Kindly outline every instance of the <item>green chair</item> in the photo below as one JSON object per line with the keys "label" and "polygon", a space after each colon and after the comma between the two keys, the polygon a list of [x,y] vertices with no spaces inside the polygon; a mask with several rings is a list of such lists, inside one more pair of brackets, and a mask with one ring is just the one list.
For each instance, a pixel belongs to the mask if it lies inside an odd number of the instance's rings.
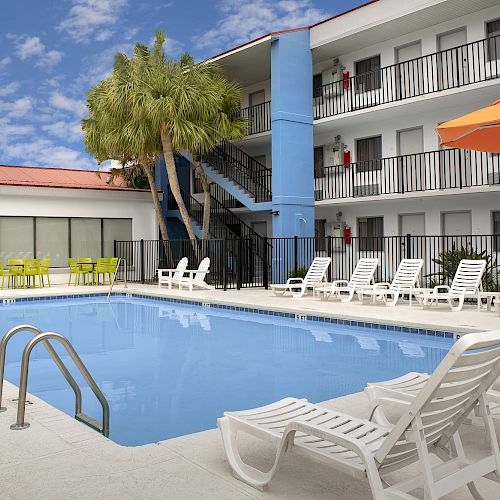
{"label": "green chair", "polygon": [[68,258],[69,273],[70,271],[68,285],[71,285],[72,281],[73,278],[74,280],[74,284],[75,286],[79,284],[80,280],[81,272],[81,268],[78,264],[75,258]]}
{"label": "green chair", "polygon": [[103,284],[105,284],[106,278],[106,274],[109,274],[110,258],[98,258],[97,261],[96,267],[94,271],[94,284],[99,285],[100,283],[100,277],[102,274]]}
{"label": "green chair", "polygon": [[24,259],[10,259],[7,261],[8,269],[9,273],[12,278],[13,288],[20,288],[24,286]]}
{"label": "green chair", "polygon": [[111,258],[110,261],[109,265],[108,270],[109,281],[111,285],[113,284],[116,273],[118,269],[119,262],[120,258]]}
{"label": "green chair", "polygon": [[5,285],[5,278],[9,278],[7,280],[7,286],[9,287],[11,284],[11,280],[12,276],[10,273],[10,271],[5,269],[2,261],[0,261],[0,275],[2,278],[1,288],[4,289]]}
{"label": "green chair", "polygon": [[24,262],[24,274],[23,287],[25,288],[30,285],[32,277],[33,279],[33,287],[36,288],[36,279],[38,276],[39,283],[39,287],[42,288],[42,280],[40,268],[40,259],[26,259]]}
{"label": "green chair", "polygon": [[44,258],[41,264],[40,269],[42,282],[42,286],[45,286],[45,282],[44,278],[46,275],[48,284],[49,288],[51,286],[50,279],[50,273],[49,275],[51,260],[50,258]]}
{"label": "green chair", "polygon": [[93,277],[94,271],[94,266],[91,258],[80,257],[82,258],[78,258],[78,265],[80,269],[80,277],[83,277],[84,284],[92,284]]}

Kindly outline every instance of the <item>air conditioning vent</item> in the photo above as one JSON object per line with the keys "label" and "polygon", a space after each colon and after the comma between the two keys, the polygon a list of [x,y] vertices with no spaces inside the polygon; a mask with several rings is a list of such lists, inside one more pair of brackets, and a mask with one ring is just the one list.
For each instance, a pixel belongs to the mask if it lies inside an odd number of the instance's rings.
{"label": "air conditioning vent", "polygon": [[355,185],[354,188],[354,196],[357,197],[370,196],[379,195],[380,193],[380,185],[378,184],[368,184],[364,185]]}
{"label": "air conditioning vent", "polygon": [[488,173],[488,185],[493,185],[500,184],[500,172],[490,172],[492,173]]}

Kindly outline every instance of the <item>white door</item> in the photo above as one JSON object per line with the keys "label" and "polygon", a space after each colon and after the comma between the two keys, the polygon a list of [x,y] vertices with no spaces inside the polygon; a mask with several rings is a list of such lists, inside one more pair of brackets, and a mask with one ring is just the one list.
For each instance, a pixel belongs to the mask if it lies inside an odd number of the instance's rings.
{"label": "white door", "polygon": [[425,235],[425,214],[405,214],[400,216],[400,235],[405,236],[409,234],[413,236],[421,236]]}
{"label": "white door", "polygon": [[252,225],[252,229],[259,235],[263,237],[267,237],[267,222],[265,221],[259,221],[257,222],[253,222]]}
{"label": "white door", "polygon": [[265,101],[265,90],[260,90],[249,95],[250,116],[249,116],[251,123],[250,122],[251,133],[253,134],[262,132],[266,130],[266,112],[264,103]]}
{"label": "white door", "polygon": [[440,52],[437,59],[438,65],[438,78],[440,89],[446,89],[455,87],[469,83],[467,47],[463,45],[467,44],[467,37],[465,28],[459,30],[438,35],[438,49]]}
{"label": "white door", "polygon": [[399,192],[409,192],[422,191],[425,187],[425,170],[426,164],[424,156],[420,154],[424,151],[423,144],[423,129],[421,127],[397,131],[398,159],[398,171],[397,175]]}
{"label": "white door", "polygon": [[443,239],[442,243],[445,247],[441,251],[446,251],[456,249],[467,248],[471,242],[469,237],[472,233],[472,226],[471,211],[462,211],[458,212],[442,213],[442,234],[450,237]]}
{"label": "white door", "polygon": [[420,58],[422,54],[420,41],[396,49],[396,61],[398,64],[396,68],[399,85],[397,89],[398,93],[398,98],[403,99],[424,93],[423,71],[422,70],[423,66]]}

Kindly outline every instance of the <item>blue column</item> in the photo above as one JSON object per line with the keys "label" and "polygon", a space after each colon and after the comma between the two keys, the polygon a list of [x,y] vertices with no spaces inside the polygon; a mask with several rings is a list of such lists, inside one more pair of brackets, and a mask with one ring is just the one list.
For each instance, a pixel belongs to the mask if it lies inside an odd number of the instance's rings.
{"label": "blue column", "polygon": [[275,215],[272,216],[274,237],[314,237],[314,177],[313,154],[312,77],[312,57],[310,48],[309,29],[277,35],[272,43],[271,50],[272,141],[272,208]]}

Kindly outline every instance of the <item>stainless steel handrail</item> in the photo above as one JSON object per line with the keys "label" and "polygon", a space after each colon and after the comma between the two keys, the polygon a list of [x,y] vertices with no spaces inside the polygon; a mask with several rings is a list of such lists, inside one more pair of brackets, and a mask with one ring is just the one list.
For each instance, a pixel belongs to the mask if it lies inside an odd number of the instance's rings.
{"label": "stainless steel handrail", "polygon": [[112,278],[109,291],[107,297],[108,301],[111,294],[114,285],[116,281],[116,277],[121,263],[123,263],[124,273],[124,287],[127,288],[127,280],[126,276],[127,272],[126,265],[126,260],[120,257],[115,271]]}
{"label": "stainless steel handrail", "polygon": [[[50,339],[56,340],[62,344],[85,379],[101,404],[103,413],[102,426],[100,430],[104,436],[108,437],[109,433],[109,407],[108,402],[91,375],[67,338],[60,334],[55,332],[45,332],[39,334],[28,342],[22,354],[21,373],[20,377],[18,403],[16,424],[11,425],[11,429],[17,430],[29,427],[29,423],[24,421],[25,415],[26,398],[28,378],[29,361],[32,350],[39,342],[44,342]],[[89,424],[90,417],[83,416],[79,411],[75,416],[80,420]],[[95,427],[93,422],[91,426]]]}
{"label": "stainless steel handrail", "polygon": [[[17,333],[21,331],[27,331],[37,335],[41,334],[43,332],[38,328],[31,325],[19,325],[7,331],[0,341],[0,412],[4,412],[7,408],[1,406],[3,393],[4,371],[5,367],[6,351],[7,345],[10,339]],[[80,389],[77,383],[60,358],[48,340],[42,342],[61,372],[72,388],[75,394],[75,414],[81,413],[82,397]]]}

